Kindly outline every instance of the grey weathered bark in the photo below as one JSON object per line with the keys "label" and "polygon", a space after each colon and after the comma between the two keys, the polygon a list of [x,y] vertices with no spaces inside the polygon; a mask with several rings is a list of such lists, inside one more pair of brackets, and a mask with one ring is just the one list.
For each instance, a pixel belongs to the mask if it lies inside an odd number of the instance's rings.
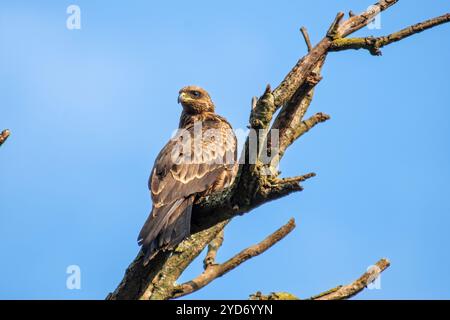
{"label": "grey weathered bark", "polygon": [[[236,255],[237,259],[220,264],[215,264],[215,255],[223,240],[223,230],[229,221],[236,216],[246,213],[263,204],[302,190],[300,183],[309,178],[314,177],[314,173],[298,177],[281,179],[275,167],[291,144],[316,125],[329,119],[328,115],[319,112],[304,121],[304,117],[312,101],[315,86],[322,78],[320,74],[327,56],[331,52],[353,49],[366,49],[374,55],[380,55],[380,48],[425,30],[450,21],[450,13],[407,28],[385,37],[371,38],[348,38],[348,36],[368,25],[378,13],[387,9],[398,2],[398,0],[380,0],[368,10],[358,15],[351,13],[345,21],[343,13],[338,13],[323,39],[316,46],[311,45],[306,29],[302,30],[309,52],[300,59],[279,85],[273,91],[269,85],[261,97],[253,100],[250,112],[249,128],[260,130],[279,129],[281,137],[279,147],[268,165],[259,156],[255,164],[244,163],[240,166],[237,178],[233,186],[223,192],[198,200],[194,207],[192,221],[192,235],[183,241],[173,253],[160,252],[146,268],[142,265],[143,257],[141,251],[128,268],[123,279],[115,291],[109,294],[107,299],[169,299],[184,295],[199,289],[236,267],[246,260],[262,252],[281,239],[294,228],[293,222],[281,228],[275,236],[269,236],[262,246],[264,250],[249,248]],[[211,243],[209,263],[205,263],[205,271],[195,279],[180,286],[176,281],[189,264],[206,248]],[[363,277],[353,285],[338,288],[319,295],[321,299],[340,299],[349,298],[363,289],[370,277]],[[380,260],[380,273],[390,264],[385,260]],[[269,139],[258,140],[259,146],[263,146]],[[247,139],[244,151],[249,148],[249,139]],[[282,297],[296,298],[288,294]]]}

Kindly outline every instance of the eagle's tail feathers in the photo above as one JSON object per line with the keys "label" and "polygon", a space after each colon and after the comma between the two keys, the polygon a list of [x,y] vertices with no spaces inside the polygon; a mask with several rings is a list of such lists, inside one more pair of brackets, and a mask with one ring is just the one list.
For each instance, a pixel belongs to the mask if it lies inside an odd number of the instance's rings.
{"label": "eagle's tail feathers", "polygon": [[159,208],[156,215],[150,215],[140,233],[138,242],[142,244],[142,248],[145,254],[144,265],[148,264],[160,250],[172,249],[181,242],[184,238],[190,234],[190,222],[194,198],[192,195],[191,197],[180,199],[169,205]]}
{"label": "eagle's tail feathers", "polygon": [[164,244],[167,245],[167,249],[173,249],[190,234],[191,220],[192,208],[194,197],[189,197],[191,198],[186,199],[186,208],[167,230],[165,234]]}

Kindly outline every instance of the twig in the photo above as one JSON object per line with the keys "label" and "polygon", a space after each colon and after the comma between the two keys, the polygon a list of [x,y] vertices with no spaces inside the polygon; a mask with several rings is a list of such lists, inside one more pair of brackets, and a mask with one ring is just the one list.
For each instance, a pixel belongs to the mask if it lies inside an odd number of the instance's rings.
{"label": "twig", "polygon": [[268,84],[262,96],[255,102],[255,99],[252,100],[252,111],[250,117],[250,124],[253,129],[265,129],[270,123],[272,119],[275,109],[272,92],[270,84]]}
{"label": "twig", "polygon": [[[330,119],[330,116],[324,113],[320,112],[315,114],[306,120],[300,122],[299,124],[287,131],[282,135],[280,133],[280,149],[279,147],[280,158],[282,157],[286,149],[296,141],[300,137],[311,129],[318,124],[326,121]],[[309,103],[311,101],[306,101]]]}
{"label": "twig", "polygon": [[306,44],[309,53],[311,51],[313,47],[312,46],[308,32],[306,28],[307,27],[302,26],[300,30],[302,34]]}
{"label": "twig", "polygon": [[307,174],[295,177],[285,178],[279,179],[278,178],[276,183],[281,184],[288,184],[304,182],[305,181],[316,176],[316,173],[312,172]]}
{"label": "twig", "polygon": [[330,116],[324,113],[320,112],[319,112],[302,122],[302,125],[296,133],[296,135],[294,135],[295,139],[296,139],[311,129],[316,125],[320,123],[324,122],[330,119]]}
{"label": "twig", "polygon": [[291,219],[288,223],[270,235],[259,243],[245,249],[227,261],[222,264],[215,264],[209,265],[203,273],[196,278],[190,281],[180,285],[175,288],[174,297],[180,297],[189,294],[202,288],[217,278],[236,268],[244,262],[264,252],[282,239],[295,228],[295,220]]}
{"label": "twig", "polygon": [[259,97],[254,96],[253,98],[252,96],[251,107],[252,113],[254,109],[255,110],[257,104],[258,98]]}
{"label": "twig", "polygon": [[224,240],[224,230],[221,230],[211,242],[209,243],[207,253],[205,258],[203,262],[203,265],[205,270],[210,266],[214,264],[215,264],[216,260],[217,253],[219,249],[222,245]]}
{"label": "twig", "polygon": [[329,28],[328,32],[327,33],[327,37],[328,37],[334,40],[335,39],[338,37],[339,37],[339,27],[341,22],[345,15],[343,12],[339,12],[336,16],[335,19]]}
{"label": "twig", "polygon": [[270,185],[267,188],[271,191],[265,196],[268,198],[274,200],[278,199],[282,197],[290,194],[294,192],[303,191],[303,187],[299,183],[309,179],[317,175],[314,173],[309,173],[304,175],[295,177],[283,178],[279,178],[275,177],[269,180]]}
{"label": "twig", "polygon": [[0,146],[7,140],[10,135],[10,131],[7,129],[3,130],[0,134]]}

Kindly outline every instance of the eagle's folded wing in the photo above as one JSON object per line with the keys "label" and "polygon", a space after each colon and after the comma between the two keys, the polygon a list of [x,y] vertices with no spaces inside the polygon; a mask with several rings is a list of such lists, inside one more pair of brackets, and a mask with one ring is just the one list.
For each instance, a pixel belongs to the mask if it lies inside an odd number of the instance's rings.
{"label": "eagle's folded wing", "polygon": [[234,179],[237,155],[236,154],[236,138],[229,124],[224,119],[219,121],[205,121],[200,132],[196,132],[194,125],[178,132],[160,152],[155,162],[149,181],[149,186],[153,202],[152,212],[140,232],[138,240],[148,255],[152,255],[156,249],[172,247],[190,233],[190,215],[195,196],[222,189],[225,185],[218,186],[217,181],[225,181],[229,185]]}

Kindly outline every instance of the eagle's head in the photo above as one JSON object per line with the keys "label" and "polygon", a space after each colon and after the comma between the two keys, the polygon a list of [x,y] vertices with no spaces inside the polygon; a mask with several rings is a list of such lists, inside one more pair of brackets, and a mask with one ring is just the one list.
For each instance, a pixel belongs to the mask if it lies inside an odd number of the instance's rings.
{"label": "eagle's head", "polygon": [[182,106],[184,111],[189,114],[200,114],[204,112],[214,112],[214,105],[207,91],[200,87],[196,86],[188,86],[183,88],[179,92],[178,101]]}

